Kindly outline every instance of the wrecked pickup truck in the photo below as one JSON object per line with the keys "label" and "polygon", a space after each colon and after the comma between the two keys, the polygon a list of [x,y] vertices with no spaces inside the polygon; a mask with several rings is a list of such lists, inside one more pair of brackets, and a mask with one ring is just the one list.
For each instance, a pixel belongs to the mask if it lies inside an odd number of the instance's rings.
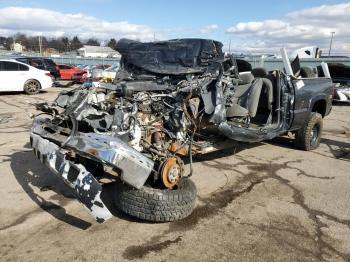
{"label": "wrecked pickup truck", "polygon": [[[332,82],[330,78],[302,78],[294,75],[287,60],[285,72],[257,70],[242,73],[242,62],[224,54],[221,42],[199,39],[181,39],[148,43],[123,39],[118,42],[117,49],[122,55],[120,68],[113,83],[87,89],[83,87],[61,93],[52,104],[43,103],[35,105],[41,112],[34,119],[30,137],[31,144],[37,157],[55,174],[69,186],[77,198],[100,223],[112,216],[101,195],[104,180],[115,182],[114,203],[119,209],[132,216],[151,221],[172,221],[186,217],[193,211],[196,197],[196,187],[189,178],[193,174],[192,156],[234,146],[235,141],[251,143],[271,139],[289,132],[295,133],[295,141],[298,148],[311,151],[319,146],[322,129],[322,118],[329,114],[331,107]],[[189,164],[189,172],[184,171],[184,157]]]}

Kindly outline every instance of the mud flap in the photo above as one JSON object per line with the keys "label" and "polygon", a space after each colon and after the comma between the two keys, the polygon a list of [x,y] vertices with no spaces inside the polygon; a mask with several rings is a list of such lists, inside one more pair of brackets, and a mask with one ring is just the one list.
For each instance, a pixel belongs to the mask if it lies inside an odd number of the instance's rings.
{"label": "mud flap", "polygon": [[95,218],[97,222],[101,223],[112,217],[111,213],[103,202],[101,198],[102,187],[90,172],[87,171],[83,165],[74,163],[66,159],[65,155],[60,150],[58,146],[35,134],[31,134],[31,143],[35,153],[42,163],[46,165],[49,169],[67,185],[68,185],[76,197],[88,210],[91,215]]}

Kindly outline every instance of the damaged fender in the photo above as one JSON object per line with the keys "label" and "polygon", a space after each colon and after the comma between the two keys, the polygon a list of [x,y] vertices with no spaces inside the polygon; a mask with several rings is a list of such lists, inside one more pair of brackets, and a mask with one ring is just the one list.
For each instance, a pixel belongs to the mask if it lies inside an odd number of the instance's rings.
{"label": "damaged fender", "polygon": [[143,155],[116,137],[113,137],[101,134],[89,133],[85,134],[81,133],[74,136],[67,141],[66,146],[82,154],[87,154],[98,159],[98,160],[116,167],[121,170],[121,180],[134,187],[140,189],[145,183],[153,168],[154,162]]}

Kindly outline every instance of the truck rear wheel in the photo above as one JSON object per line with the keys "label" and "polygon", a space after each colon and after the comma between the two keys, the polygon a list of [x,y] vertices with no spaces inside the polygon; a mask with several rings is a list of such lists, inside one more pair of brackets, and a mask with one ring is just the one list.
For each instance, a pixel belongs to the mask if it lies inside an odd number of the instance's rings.
{"label": "truck rear wheel", "polygon": [[307,151],[313,150],[319,147],[320,142],[323,128],[323,122],[322,115],[318,113],[314,112],[313,111],[310,115],[308,120],[304,127],[298,130],[295,135],[295,144],[297,148]]}
{"label": "truck rear wheel", "polygon": [[144,220],[155,222],[168,222],[182,219],[191,214],[195,206],[196,192],[196,188],[194,183],[190,179],[182,178],[174,189],[157,189],[147,185],[143,186],[140,190],[129,186],[118,181],[116,184],[115,203],[116,207],[125,213],[131,216]]}

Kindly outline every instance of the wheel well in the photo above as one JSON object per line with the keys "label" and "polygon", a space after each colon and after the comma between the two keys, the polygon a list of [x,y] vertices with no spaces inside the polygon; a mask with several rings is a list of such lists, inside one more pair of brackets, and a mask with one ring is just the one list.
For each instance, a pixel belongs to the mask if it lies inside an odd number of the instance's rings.
{"label": "wheel well", "polygon": [[325,116],[326,112],[326,101],[322,99],[323,100],[319,100],[314,103],[312,110],[312,112],[316,112],[321,114],[323,118]]}

